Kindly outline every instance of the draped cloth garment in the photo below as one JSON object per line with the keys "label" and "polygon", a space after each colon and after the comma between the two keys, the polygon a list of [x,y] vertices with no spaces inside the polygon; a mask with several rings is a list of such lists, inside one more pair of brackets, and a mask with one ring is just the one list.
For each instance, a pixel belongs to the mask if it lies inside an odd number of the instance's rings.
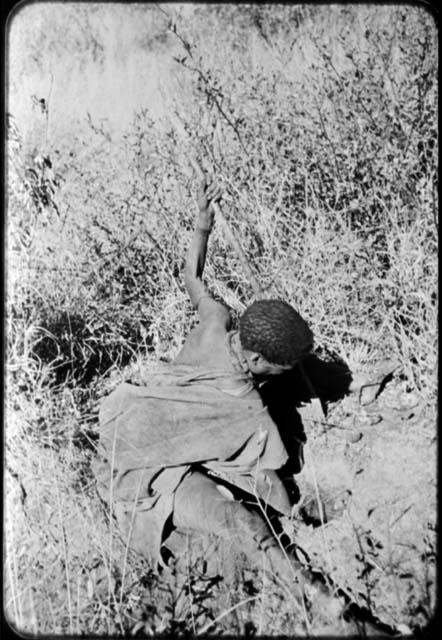
{"label": "draped cloth garment", "polygon": [[[112,504],[123,536],[129,546],[152,560],[158,560],[165,522],[173,512],[174,492],[193,464],[198,464],[237,487],[265,501],[280,512],[289,513],[290,506],[272,470],[279,469],[287,460],[287,453],[276,427],[256,390],[246,375],[227,371],[199,369],[189,365],[169,364],[149,373],[141,386],[128,383],[121,384],[103,401],[100,412],[100,444],[102,456],[98,456],[95,468],[98,490],[108,504]],[[270,469],[267,475],[258,472]]]}

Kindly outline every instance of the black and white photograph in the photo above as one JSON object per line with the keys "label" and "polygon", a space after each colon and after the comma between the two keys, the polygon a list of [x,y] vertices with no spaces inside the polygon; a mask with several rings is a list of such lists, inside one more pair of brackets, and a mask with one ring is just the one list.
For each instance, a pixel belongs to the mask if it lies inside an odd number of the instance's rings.
{"label": "black and white photograph", "polygon": [[438,16],[426,3],[61,2],[18,2],[5,22],[5,99],[3,587],[3,620],[16,637],[426,638],[437,625],[438,158]]}

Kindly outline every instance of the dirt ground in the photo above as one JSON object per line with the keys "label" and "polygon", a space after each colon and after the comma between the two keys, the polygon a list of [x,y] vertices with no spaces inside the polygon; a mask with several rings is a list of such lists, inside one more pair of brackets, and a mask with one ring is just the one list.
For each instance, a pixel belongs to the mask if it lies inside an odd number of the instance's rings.
{"label": "dirt ground", "polygon": [[365,601],[382,620],[396,627],[405,624],[412,628],[425,626],[435,607],[436,454],[435,433],[436,416],[433,408],[425,407],[416,393],[408,390],[405,381],[396,376],[386,386],[378,398],[364,406],[352,395],[336,405],[329,415],[330,428],[315,428],[310,435],[305,467],[301,475],[301,483],[318,483],[332,505],[334,496],[338,512],[345,502],[347,507],[323,526],[315,528],[300,524],[296,537],[299,543],[319,565],[328,570],[338,583],[361,595]]}
{"label": "dirt ground", "polygon": [[[350,591],[360,605],[368,607],[375,616],[405,634],[425,628],[435,609],[436,448],[435,439],[435,410],[424,406],[418,395],[408,389],[398,374],[390,380],[377,398],[352,395],[330,407],[326,424],[304,418],[308,441],[305,451],[305,467],[297,478],[302,494],[301,501],[294,510],[293,518],[285,523],[286,531],[309,557],[312,565],[331,576],[336,584]],[[297,605],[287,606],[291,594],[262,583],[263,574],[249,566],[245,558],[236,556],[228,545],[196,536],[186,542],[185,566],[178,564],[174,580],[180,575],[185,582],[189,566],[199,567],[200,579],[214,586],[218,579],[223,585],[217,592],[217,610],[225,613],[242,601],[231,597],[240,584],[244,597],[241,605],[243,629],[250,623],[265,633],[294,634],[293,615]],[[316,513],[316,522],[305,518],[305,510]],[[264,610],[259,616],[257,599]],[[317,495],[321,495],[321,509],[317,505]],[[249,597],[249,616],[244,612]],[[203,608],[199,611],[203,618],[207,611]],[[266,593],[265,607],[262,599]]]}

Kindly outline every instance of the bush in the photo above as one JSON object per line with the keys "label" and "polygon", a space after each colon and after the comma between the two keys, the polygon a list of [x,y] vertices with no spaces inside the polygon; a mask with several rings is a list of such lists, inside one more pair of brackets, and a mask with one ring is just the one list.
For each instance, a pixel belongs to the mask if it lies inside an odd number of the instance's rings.
{"label": "bush", "polygon": [[[24,33],[30,55],[34,72],[47,73],[42,61],[70,50],[70,73],[100,75],[112,63],[134,79],[142,78],[146,49],[167,57],[166,111],[161,115],[138,105],[129,122],[118,128],[91,115],[73,126],[68,112],[52,114],[50,101],[34,96],[32,131],[21,133],[11,112],[8,124],[7,404],[8,505],[19,505],[7,524],[9,613],[16,620],[31,620],[34,633],[149,633],[190,630],[194,611],[185,607],[189,593],[200,602],[209,629],[253,633],[257,627],[287,634],[293,632],[295,614],[282,606],[284,593],[272,590],[264,608],[260,599],[241,610],[250,593],[225,588],[212,611],[206,604],[214,592],[199,568],[179,587],[149,579],[150,569],[131,558],[118,541],[94,493],[90,463],[96,432],[99,399],[141,361],[174,358],[196,317],[184,288],[183,267],[195,215],[195,179],[188,158],[195,152],[226,188],[222,210],[268,295],[285,298],[300,310],[313,328],[318,348],[335,351],[355,370],[389,357],[402,363],[403,378],[387,440],[351,453],[340,441],[335,447],[349,459],[355,485],[364,478],[363,467],[385,453],[385,466],[371,467],[384,481],[359,486],[356,523],[338,521],[334,553],[343,558],[338,573],[352,561],[360,573],[354,578],[392,621],[425,622],[431,614],[430,578],[434,556],[430,533],[431,505],[428,457],[436,387],[437,329],[437,36],[431,16],[419,7],[258,4],[202,4],[173,14],[170,6],[114,8],[121,20],[121,40],[105,41],[115,24],[105,5],[89,10],[65,5],[46,31],[50,10],[42,9],[40,23]],[[254,293],[239,260],[228,243],[221,221],[217,221],[210,242],[205,275],[213,294],[225,300],[236,317],[251,301]],[[326,460],[318,470],[330,477],[334,428],[345,429],[346,405],[334,425],[328,425]],[[417,397],[424,421],[416,431],[401,423],[402,412],[411,417],[410,397]],[[115,112],[131,111],[129,96],[122,96]],[[403,492],[419,513],[410,520]],[[412,587],[403,568],[409,559],[412,552]],[[370,529],[383,541],[386,560]],[[142,599],[147,586],[153,596],[148,604]],[[24,592],[30,613],[21,611]],[[373,515],[372,499],[382,513]],[[162,607],[151,604],[159,593]]]}

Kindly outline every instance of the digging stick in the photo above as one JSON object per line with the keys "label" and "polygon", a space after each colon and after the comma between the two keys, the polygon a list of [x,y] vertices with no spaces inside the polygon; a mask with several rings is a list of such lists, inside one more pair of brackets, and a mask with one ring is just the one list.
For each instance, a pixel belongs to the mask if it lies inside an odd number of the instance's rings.
{"label": "digging stick", "polygon": [[[216,216],[220,221],[224,229],[227,238],[238,257],[241,263],[243,269],[253,289],[256,298],[261,299],[265,297],[264,291],[253,272],[241,245],[235,236],[218,203],[212,203]],[[206,177],[203,170],[195,157],[191,157],[190,161],[199,179],[202,180]]]}
{"label": "digging stick", "polygon": [[[254,274],[241,245],[234,234],[231,228],[222,212],[221,208],[217,203],[213,203],[215,214],[220,221],[224,228],[227,238],[238,257],[245,273],[252,287],[257,299],[261,299],[265,297],[264,291]],[[201,166],[195,156],[190,156],[190,161],[199,179],[204,181],[205,175]],[[311,402],[316,413],[325,421],[326,417],[319,399],[312,397]],[[312,396],[316,396],[316,393],[312,384],[301,363],[299,363],[300,370],[305,380],[308,389]]]}

